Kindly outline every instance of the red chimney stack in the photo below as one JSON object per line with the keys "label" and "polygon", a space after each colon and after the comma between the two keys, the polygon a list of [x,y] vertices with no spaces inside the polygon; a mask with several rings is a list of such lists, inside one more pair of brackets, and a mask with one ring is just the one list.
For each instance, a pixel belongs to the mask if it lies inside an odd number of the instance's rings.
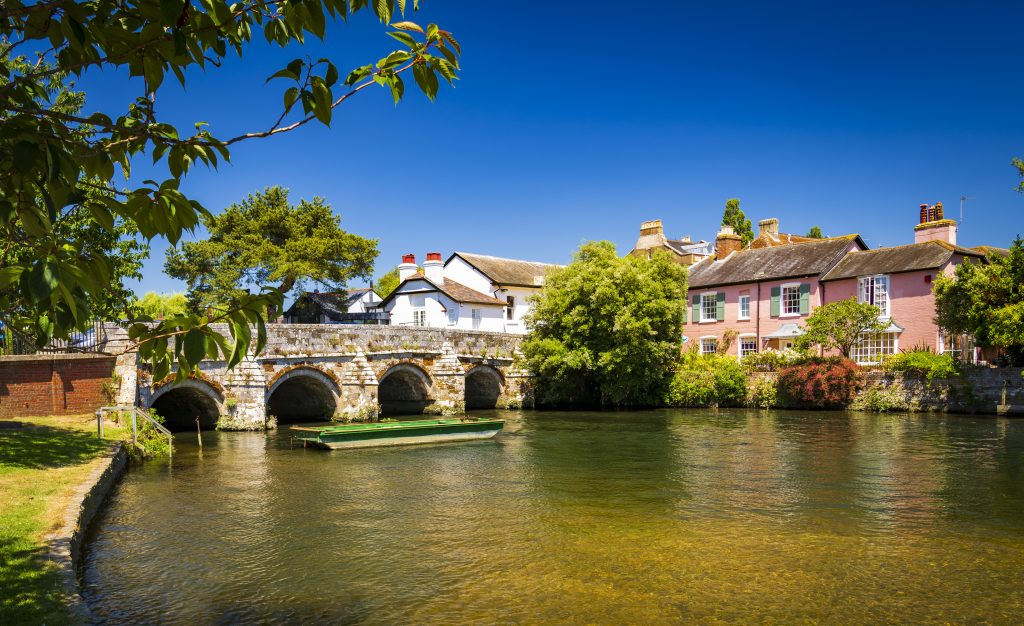
{"label": "red chimney stack", "polygon": [[426,261],[441,261],[441,252],[428,252],[426,256]]}
{"label": "red chimney stack", "polygon": [[402,258],[402,264],[416,264],[415,254],[405,254]]}

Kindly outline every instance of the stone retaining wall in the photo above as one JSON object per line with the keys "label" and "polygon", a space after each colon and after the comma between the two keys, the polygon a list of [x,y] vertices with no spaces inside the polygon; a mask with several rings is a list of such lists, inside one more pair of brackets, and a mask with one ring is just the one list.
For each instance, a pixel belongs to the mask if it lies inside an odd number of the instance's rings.
{"label": "stone retaining wall", "polygon": [[93,617],[81,595],[78,583],[77,570],[87,529],[108,495],[127,467],[127,452],[122,442],[116,442],[107,456],[76,491],[67,510],[61,527],[52,535],[47,538],[49,558],[57,566],[65,595],[65,602],[76,621],[82,623],[94,623]]}

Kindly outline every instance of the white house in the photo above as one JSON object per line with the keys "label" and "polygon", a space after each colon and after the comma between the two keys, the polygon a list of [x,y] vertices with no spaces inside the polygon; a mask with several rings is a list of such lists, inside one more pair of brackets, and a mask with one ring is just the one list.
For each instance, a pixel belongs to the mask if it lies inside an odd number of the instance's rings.
{"label": "white house", "polygon": [[460,252],[455,252],[442,264],[440,253],[428,253],[422,274],[416,271],[415,255],[406,254],[399,268],[400,285],[378,307],[390,315],[391,324],[473,329],[497,332],[526,333],[524,318],[530,308],[527,298],[542,287],[545,273],[554,265]]}

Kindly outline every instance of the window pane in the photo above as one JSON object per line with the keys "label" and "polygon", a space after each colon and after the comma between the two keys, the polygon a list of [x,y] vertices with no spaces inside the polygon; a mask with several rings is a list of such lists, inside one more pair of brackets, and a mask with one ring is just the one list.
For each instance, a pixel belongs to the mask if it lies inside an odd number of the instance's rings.
{"label": "window pane", "polygon": [[739,318],[750,318],[750,296],[746,295],[741,295],[739,298]]}
{"label": "window pane", "polygon": [[757,352],[757,341],[755,337],[742,337],[740,340],[740,358]]}
{"label": "window pane", "polygon": [[853,347],[851,355],[854,361],[860,364],[877,364],[880,360],[880,356],[894,354],[896,341],[896,333],[879,333],[877,334],[865,334],[861,335],[860,339]]}
{"label": "window pane", "polygon": [[717,350],[717,339],[713,338],[701,339],[701,353],[706,354],[715,353]]}
{"label": "window pane", "polygon": [[785,314],[799,314],[800,310],[800,296],[798,287],[784,287],[782,293],[783,304],[782,313]]}
{"label": "window pane", "polygon": [[701,294],[701,321],[715,321],[717,318],[717,303],[715,294]]}

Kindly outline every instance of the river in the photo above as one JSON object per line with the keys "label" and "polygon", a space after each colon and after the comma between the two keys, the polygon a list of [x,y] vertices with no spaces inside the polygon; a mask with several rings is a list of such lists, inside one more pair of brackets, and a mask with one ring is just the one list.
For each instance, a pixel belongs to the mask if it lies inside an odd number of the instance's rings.
{"label": "river", "polygon": [[473,412],[507,419],[505,430],[492,441],[328,452],[292,446],[287,429],[271,433],[204,433],[201,451],[192,435],[178,434],[173,463],[151,462],[126,474],[91,529],[81,572],[85,597],[94,614],[105,623],[313,623],[356,624],[785,622],[874,623],[977,622],[1019,624],[1024,614],[1024,421],[960,416],[689,410],[634,412]]}

